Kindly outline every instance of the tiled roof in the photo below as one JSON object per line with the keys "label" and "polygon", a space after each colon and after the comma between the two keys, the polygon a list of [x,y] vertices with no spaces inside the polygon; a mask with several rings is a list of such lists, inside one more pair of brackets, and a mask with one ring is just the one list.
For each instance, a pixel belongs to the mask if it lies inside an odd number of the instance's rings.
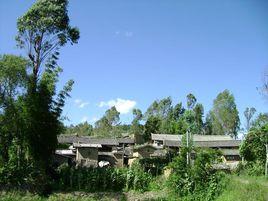
{"label": "tiled roof", "polygon": [[222,147],[239,147],[241,143],[241,141],[239,140],[219,140],[215,141],[199,141],[193,142],[194,146],[199,147],[209,147],[213,148]]}
{"label": "tiled roof", "polygon": [[183,135],[171,134],[151,134],[151,139],[154,140],[160,141],[169,140],[181,140],[181,136]]}
{"label": "tiled roof", "polygon": [[80,142],[84,143],[88,143],[90,138],[92,137],[88,136],[82,136],[72,135],[68,135],[62,134],[64,135],[59,135],[57,138],[59,143],[64,144],[70,144]]}
{"label": "tiled roof", "polygon": [[120,143],[129,144],[134,144],[135,142],[136,141],[132,138],[117,138],[118,142],[118,143],[122,144]]}
{"label": "tiled roof", "polygon": [[102,138],[96,139],[98,138],[93,138],[89,140],[89,143],[95,144],[108,145],[112,145],[117,146],[119,144],[117,140],[116,139],[108,138]]}
{"label": "tiled roof", "polygon": [[75,143],[74,142],[73,147],[85,147],[96,148],[100,148],[103,146],[100,144],[87,144]]}
{"label": "tiled roof", "polygon": [[134,139],[130,138],[117,138],[119,139],[113,138],[95,138],[88,136],[67,135],[59,135],[58,138],[58,142],[62,144],[71,144],[76,143],[93,144],[110,145],[114,146],[118,146],[120,142],[121,143],[130,144],[134,144]]}
{"label": "tiled roof", "polygon": [[[227,140],[232,140],[232,138],[230,136],[226,135],[201,135],[196,134],[192,135],[194,141],[210,141]],[[151,138],[152,140],[161,141],[168,140],[177,141],[175,140],[181,141],[183,135],[173,134],[151,134]]]}
{"label": "tiled roof", "polygon": [[[218,140],[216,141],[194,141],[193,144],[196,147],[208,147],[212,148],[223,147],[238,147],[241,143],[241,141],[239,140]],[[183,144],[182,143],[181,141],[165,140],[164,143],[165,146],[172,147],[179,147]]]}

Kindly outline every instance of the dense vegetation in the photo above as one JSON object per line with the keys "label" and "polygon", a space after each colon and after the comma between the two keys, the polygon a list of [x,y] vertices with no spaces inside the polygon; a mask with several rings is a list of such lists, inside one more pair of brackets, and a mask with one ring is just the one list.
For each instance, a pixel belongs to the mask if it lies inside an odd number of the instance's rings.
{"label": "dense vegetation", "polygon": [[28,53],[26,58],[19,57],[11,55],[3,55],[0,59],[0,125],[1,142],[0,165],[1,185],[8,184],[21,188],[32,189],[38,186],[43,186],[42,192],[48,191],[47,187],[52,176],[51,159],[57,145],[57,135],[61,133],[62,128],[61,117],[62,109],[74,82],[71,80],[66,83],[62,90],[56,91],[56,86],[61,70],[57,63],[60,47],[64,46],[67,42],[73,43],[77,43],[79,36],[79,31],[69,25],[69,19],[67,9],[68,1],[64,0],[58,0],[48,1],[40,0],[35,3],[25,14],[18,19],[17,23],[18,33],[16,39],[18,47],[25,50]]}
{"label": "dense vegetation", "polygon": [[204,121],[204,109],[202,104],[197,102],[196,97],[191,93],[186,96],[187,100],[186,107],[183,106],[182,102],[175,104],[172,103],[171,97],[169,97],[154,101],[148,108],[144,114],[140,109],[133,109],[133,122],[129,125],[122,125],[120,122],[120,113],[113,107],[107,110],[102,118],[95,122],[95,126],[91,125],[86,121],[75,126],[73,125],[66,127],[64,133],[69,134],[87,135],[94,136],[117,137],[125,133],[137,135],[141,135],[145,141],[150,140],[151,133],[182,134],[186,132],[187,130],[194,134],[215,135],[229,135],[233,137],[237,137],[240,124],[238,113],[235,102],[234,96],[227,90],[225,90],[218,95],[214,101],[213,107]]}
{"label": "dense vegetation", "polygon": [[[102,118],[97,121],[94,126],[86,123],[64,127],[62,121],[62,112],[66,99],[70,94],[74,81],[68,81],[62,90],[55,90],[62,69],[57,64],[60,54],[60,48],[69,43],[73,44],[78,42],[79,36],[78,29],[70,26],[67,7],[68,0],[39,0],[17,21],[18,34],[16,38],[18,47],[27,51],[26,56],[4,55],[0,56],[0,187],[3,192],[8,191],[0,200],[20,200],[24,196],[8,193],[17,190],[21,192],[29,191],[43,195],[47,195],[56,190],[61,191],[82,191],[87,192],[110,191],[127,192],[132,191],[143,192],[156,190],[166,192],[162,200],[230,200],[227,195],[235,196],[234,188],[240,193],[239,200],[245,200],[244,194],[250,193],[255,194],[253,200],[265,200],[267,196],[267,181],[263,180],[264,185],[258,183],[258,189],[252,184],[245,183],[245,189],[236,184],[246,180],[234,181],[223,173],[215,170],[212,165],[219,159],[219,153],[211,150],[194,150],[196,155],[194,161],[188,163],[186,155],[193,148],[183,147],[180,152],[171,157],[163,159],[143,159],[136,163],[130,168],[86,168],[75,168],[64,165],[58,168],[52,167],[52,157],[58,144],[57,135],[64,133],[77,133],[81,135],[87,135],[117,137],[123,133],[127,133],[142,136],[143,141],[149,141],[151,133],[185,134],[187,130],[193,134],[216,135],[228,135],[237,138],[240,127],[240,122],[234,96],[230,91],[226,90],[218,94],[213,102],[213,106],[204,119],[204,108],[191,93],[186,96],[187,101],[185,106],[180,102],[173,104],[170,96],[153,102],[144,113],[138,109],[133,110],[133,120],[130,125],[120,125],[120,114],[115,107],[108,109]],[[256,110],[252,108],[246,108],[245,113],[247,134],[241,147],[241,154],[245,160],[236,171],[238,175],[263,176],[266,162],[265,146],[268,142],[268,114],[261,114],[254,118]],[[75,200],[75,197],[63,198],[52,196],[50,200],[66,199]],[[45,200],[46,198],[35,195],[30,199],[37,200]],[[164,170],[170,170],[171,176],[163,176]],[[264,84],[264,92],[267,93],[267,84]]]}

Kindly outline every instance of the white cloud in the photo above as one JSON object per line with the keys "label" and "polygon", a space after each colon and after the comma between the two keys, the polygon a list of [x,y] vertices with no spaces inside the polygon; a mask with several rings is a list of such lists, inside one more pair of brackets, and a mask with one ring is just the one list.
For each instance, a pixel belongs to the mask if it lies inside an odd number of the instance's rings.
{"label": "white cloud", "polygon": [[75,106],[76,104],[79,108],[83,108],[89,104],[89,102],[82,101],[81,99],[76,99],[74,100]]}
{"label": "white cloud", "polygon": [[126,37],[132,37],[133,36],[133,32],[129,31],[126,31],[125,34]]}
{"label": "white cloud", "polygon": [[122,31],[118,30],[114,32],[114,34],[117,38],[117,35],[119,37],[120,36],[129,38],[133,36],[135,34],[131,31],[126,31],[128,30],[124,31]]}
{"label": "white cloud", "polygon": [[81,120],[82,123],[88,121],[88,116],[84,116]]}
{"label": "white cloud", "polygon": [[78,107],[80,108],[83,108],[89,104],[88,102],[84,102],[80,104],[79,105]]}
{"label": "white cloud", "polygon": [[100,107],[110,107],[115,106],[117,110],[118,111],[122,114],[126,114],[130,112],[131,112],[131,111],[135,106],[137,104],[136,101],[123,99],[119,98],[115,99],[117,100],[111,100],[106,102],[102,101],[97,105]]}
{"label": "white cloud", "polygon": [[73,101],[77,104],[81,103],[83,101],[80,99],[76,99]]}
{"label": "white cloud", "polygon": [[120,34],[120,31],[115,31],[115,34],[116,36]]}

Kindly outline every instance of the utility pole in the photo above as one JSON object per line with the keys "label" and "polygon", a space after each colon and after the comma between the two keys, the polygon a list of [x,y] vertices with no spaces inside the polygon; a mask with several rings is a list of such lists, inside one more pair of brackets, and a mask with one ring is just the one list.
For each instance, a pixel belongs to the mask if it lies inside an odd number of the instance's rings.
{"label": "utility pole", "polygon": [[268,144],[264,145],[266,146],[266,157],[265,170],[265,176],[267,180],[268,176]]}
{"label": "utility pole", "polygon": [[188,138],[190,138],[190,134],[188,130],[187,129],[186,135],[186,139],[187,153],[187,157],[186,155],[187,159],[186,157],[187,161],[187,165],[191,164],[190,163],[190,158],[189,147],[189,143],[190,139]]}

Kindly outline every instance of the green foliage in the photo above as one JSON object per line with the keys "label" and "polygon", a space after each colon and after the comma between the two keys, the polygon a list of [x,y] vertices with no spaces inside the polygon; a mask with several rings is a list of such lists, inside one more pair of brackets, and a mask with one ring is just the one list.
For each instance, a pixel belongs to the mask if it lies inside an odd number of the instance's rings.
{"label": "green foliage", "polygon": [[251,201],[264,201],[268,200],[268,188],[267,183],[263,182],[261,177],[252,177],[233,176],[229,176],[228,178],[228,182],[223,193],[215,200],[218,201],[234,201],[232,200],[241,201],[246,201],[244,200]]}
{"label": "green foliage", "polygon": [[64,45],[69,41],[72,43],[77,43],[79,36],[79,32],[77,28],[74,28],[69,25],[69,21],[68,12],[67,8],[68,2],[67,0],[38,0],[23,16],[19,18],[17,22],[18,34],[16,38],[19,47],[27,50],[28,55],[33,64],[34,68],[33,74],[37,75],[39,71],[41,63],[55,50],[59,47]]}
{"label": "green foliage", "polygon": [[170,153],[171,154],[167,154],[167,156],[163,158],[156,157],[152,158],[143,158],[139,160],[139,162],[142,168],[145,172],[148,172],[154,176],[160,175],[162,174],[164,169],[171,161],[173,157],[174,156]]}
{"label": "green foliage", "polygon": [[247,135],[240,149],[240,152],[246,161],[250,161],[254,162],[259,161],[261,165],[262,164],[264,165],[265,164],[266,156],[266,151],[265,144],[267,144],[268,142],[268,124],[266,124],[266,125],[260,128],[252,128],[248,134]]}
{"label": "green foliage", "polygon": [[250,162],[243,163],[239,163],[238,167],[237,167],[235,172],[239,175],[243,175],[256,176],[263,176],[265,172],[265,168],[263,164],[259,161],[255,161],[255,162],[250,161]]}
{"label": "green foliage", "polygon": [[102,118],[95,122],[95,124],[94,135],[99,136],[112,137],[116,137],[120,135],[120,134],[118,131],[119,125],[118,125],[120,118],[120,113],[117,111],[115,106],[113,106],[105,112],[105,114]]}
{"label": "green foliage", "polygon": [[130,129],[131,133],[133,133],[135,135],[142,135],[143,133],[143,129],[144,129],[140,122],[142,119],[143,115],[141,110],[137,109],[133,109],[133,113],[132,111],[134,117],[132,122],[131,125]]}
{"label": "green foliage", "polygon": [[193,164],[187,164],[186,157],[187,150],[183,149],[178,157],[174,158],[174,159],[170,165],[172,172],[169,178],[168,184],[172,190],[184,200],[213,200],[220,194],[224,187],[223,179],[225,174],[215,171],[212,167],[213,162],[218,158],[218,153],[211,150],[202,150],[196,151],[196,156],[195,160]]}
{"label": "green foliage", "polygon": [[250,128],[252,123],[251,121],[256,111],[256,109],[252,107],[250,108],[247,107],[244,112],[244,115],[246,119],[246,129],[248,132]]}
{"label": "green foliage", "polygon": [[144,191],[148,190],[151,178],[151,175],[145,172],[144,171],[139,162],[140,161],[135,161],[127,172],[126,183],[126,190],[130,190],[132,189],[136,191],[144,192]]}
{"label": "green foliage", "polygon": [[146,112],[144,117],[145,117],[146,120],[150,117],[152,116],[157,117],[161,119],[163,119],[167,118],[172,109],[172,101],[170,96],[159,101],[154,101],[149,107]]}
{"label": "green foliage", "polygon": [[253,120],[251,127],[254,128],[260,128],[266,125],[267,123],[268,125],[268,114],[266,113],[260,113],[255,120]]}
{"label": "green foliage", "polygon": [[132,167],[128,169],[122,168],[81,168],[75,169],[70,167],[66,165],[63,165],[58,168],[59,179],[56,185],[58,190],[67,190],[65,189],[74,190],[81,190],[89,192],[108,191],[118,191],[127,190],[144,191],[148,190],[149,185],[151,177],[150,174],[144,172],[138,163],[135,163]]}
{"label": "green foliage", "polygon": [[73,134],[75,133],[79,135],[85,135],[92,136],[93,134],[93,126],[86,121],[86,122],[81,123],[75,126],[73,125],[69,125],[71,126],[66,127],[64,133],[67,134]]}
{"label": "green foliage", "polygon": [[146,141],[150,140],[151,134],[152,133],[158,133],[160,129],[161,123],[161,119],[159,117],[151,116],[150,116],[146,122],[144,126],[144,138]]}
{"label": "green foliage", "polygon": [[187,107],[189,110],[194,108],[195,105],[197,100],[195,96],[194,95],[190,93],[190,94],[187,95]]}
{"label": "green foliage", "polygon": [[209,119],[211,120],[212,128],[212,134],[219,135],[230,135],[233,137],[237,137],[237,133],[240,125],[240,121],[237,108],[236,107],[234,96],[227,90],[222,91],[224,92],[219,93],[213,103],[213,107],[209,114],[210,115]]}
{"label": "green foliage", "polygon": [[60,176],[60,179],[58,183],[58,188],[62,190],[67,190],[65,189],[74,190],[83,190],[88,192],[105,191],[120,191],[124,189],[126,181],[126,169],[103,168],[80,168],[76,169],[68,167],[67,165],[62,165],[64,166],[59,167],[58,171]]}
{"label": "green foliage", "polygon": [[4,101],[7,101],[7,98],[11,98],[17,95],[21,89],[25,88],[27,76],[28,61],[22,57],[11,55],[3,55],[1,56],[0,57],[0,104],[4,104]]}
{"label": "green foliage", "polygon": [[[1,182],[16,187],[22,187],[28,189],[33,187],[37,192],[45,194],[49,191],[50,182],[53,181],[53,175],[50,167],[52,156],[57,145],[57,135],[61,133],[62,126],[61,119],[62,109],[74,83],[72,80],[68,81],[61,91],[57,94],[56,85],[59,79],[59,74],[63,71],[57,64],[59,53],[59,47],[69,42],[76,43],[79,37],[78,29],[70,27],[67,9],[68,0],[38,0],[23,16],[19,18],[17,23],[18,33],[17,40],[19,47],[26,50],[29,61],[20,57],[9,55],[5,55],[0,58],[0,121],[0,172]],[[44,64],[44,70],[40,71],[42,64]]]}

